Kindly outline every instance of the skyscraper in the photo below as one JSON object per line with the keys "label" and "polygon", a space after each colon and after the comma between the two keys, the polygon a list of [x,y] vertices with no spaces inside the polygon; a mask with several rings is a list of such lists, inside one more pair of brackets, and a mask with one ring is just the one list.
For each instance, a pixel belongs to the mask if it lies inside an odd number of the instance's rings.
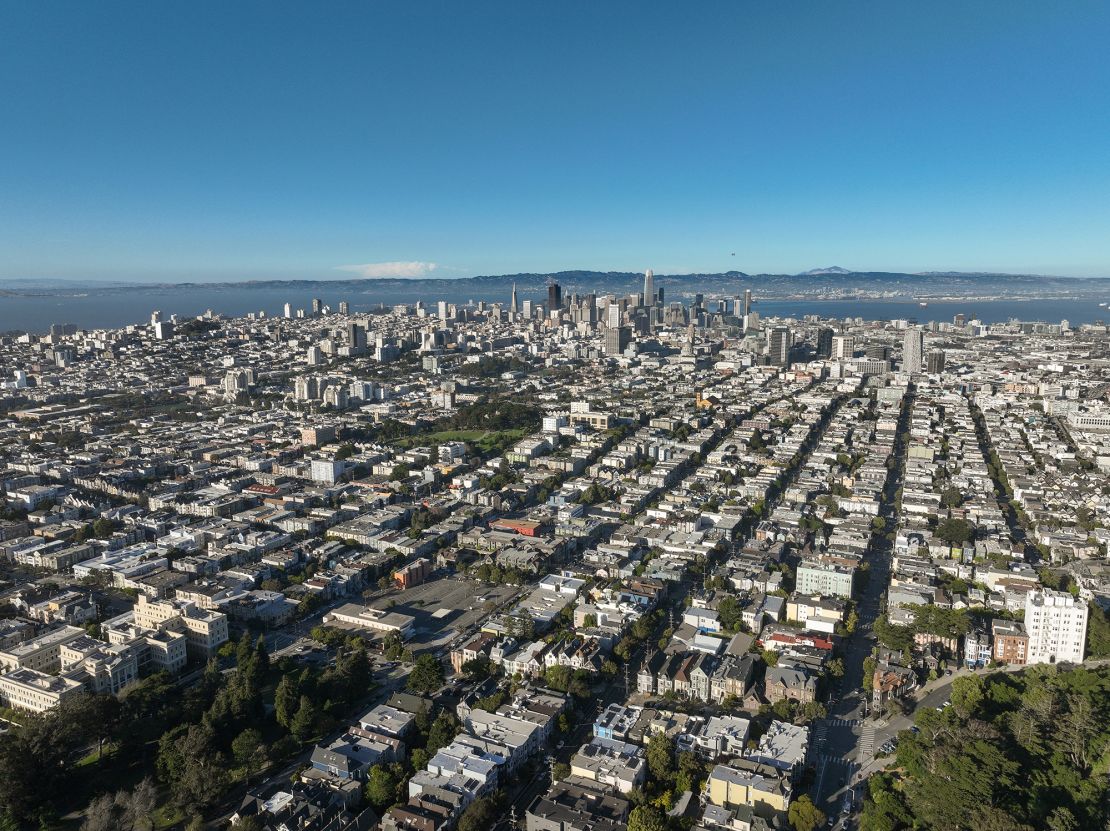
{"label": "skyscraper", "polygon": [[788,366],[790,349],[792,341],[792,334],[789,328],[783,327],[773,327],[767,331],[767,355],[769,364],[777,366]]}
{"label": "skyscraper", "polygon": [[829,358],[832,354],[833,332],[832,328],[823,327],[818,329],[817,336],[817,349],[816,353],[818,358]]}
{"label": "skyscraper", "polygon": [[619,356],[626,350],[631,340],[629,327],[619,326],[617,327],[608,329],[605,334],[605,354],[608,356]]}
{"label": "skyscraper", "polygon": [[596,295],[592,293],[586,295],[583,301],[582,312],[582,320],[592,326],[596,324],[598,320],[597,314]]}
{"label": "skyscraper", "polygon": [[907,330],[904,338],[902,370],[913,375],[922,371],[924,354],[924,334],[922,330],[914,328]]}
{"label": "skyscraper", "polygon": [[514,282],[512,289],[510,311],[511,318],[515,318],[519,311],[517,292],[517,286]]}
{"label": "skyscraper", "polygon": [[744,296],[743,314],[746,318],[751,312],[752,294],[751,289],[745,289]]}
{"label": "skyscraper", "polygon": [[938,374],[944,371],[945,365],[945,352],[942,350],[931,350],[927,356],[927,370],[929,374]]}
{"label": "skyscraper", "polygon": [[644,304],[648,306],[654,306],[656,301],[653,272],[652,269],[647,269],[645,273],[644,282]]}
{"label": "skyscraper", "polygon": [[312,298],[311,304],[312,314],[315,316],[322,314],[323,303],[321,299],[317,298]]}
{"label": "skyscraper", "polygon": [[845,359],[852,358],[855,350],[855,340],[854,336],[848,335],[837,335],[832,338],[830,357],[837,359]]}
{"label": "skyscraper", "polygon": [[621,309],[619,303],[615,300],[611,299],[607,308],[607,316],[606,320],[608,328],[614,329],[620,326],[621,322]]}
{"label": "skyscraper", "polygon": [[561,286],[557,283],[551,283],[548,287],[548,312],[557,311],[561,309],[562,305],[562,297]]}

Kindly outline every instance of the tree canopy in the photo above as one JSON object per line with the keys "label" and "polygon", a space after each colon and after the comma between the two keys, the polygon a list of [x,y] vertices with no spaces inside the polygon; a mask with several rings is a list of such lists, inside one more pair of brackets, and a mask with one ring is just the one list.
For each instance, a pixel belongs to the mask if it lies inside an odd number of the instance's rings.
{"label": "tree canopy", "polygon": [[941,711],[921,709],[914,718],[919,732],[903,732],[897,753],[898,773],[872,775],[861,821],[861,831],[908,831],[912,829],[990,829],[1073,831],[1108,827],[1110,806],[1107,802],[1107,760],[1110,756],[1110,668],[1060,670],[1054,667],[1033,667],[1020,674],[997,673],[984,677],[961,678],[953,684],[952,706]]}

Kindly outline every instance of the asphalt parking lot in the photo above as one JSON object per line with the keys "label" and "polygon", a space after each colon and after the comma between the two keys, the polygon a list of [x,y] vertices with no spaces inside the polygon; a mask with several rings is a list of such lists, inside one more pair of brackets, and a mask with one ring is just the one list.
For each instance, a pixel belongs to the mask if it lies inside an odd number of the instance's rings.
{"label": "asphalt parking lot", "polygon": [[391,610],[412,616],[415,620],[415,633],[410,643],[424,648],[444,645],[460,633],[477,625],[491,610],[504,603],[521,591],[520,587],[505,585],[489,586],[473,580],[446,576],[392,595],[388,599],[394,601]]}

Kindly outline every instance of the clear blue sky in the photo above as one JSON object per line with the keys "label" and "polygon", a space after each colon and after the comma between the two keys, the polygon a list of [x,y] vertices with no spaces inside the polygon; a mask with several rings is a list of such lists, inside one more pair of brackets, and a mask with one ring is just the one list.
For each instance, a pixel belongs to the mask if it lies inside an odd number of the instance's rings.
{"label": "clear blue sky", "polygon": [[1087,2],[648,2],[290,2],[229,0],[150,2],[0,0],[0,281],[31,277],[178,279],[326,278],[391,272],[445,276],[570,269],[799,271],[819,266],[901,270],[963,269],[1110,276],[1110,2]]}

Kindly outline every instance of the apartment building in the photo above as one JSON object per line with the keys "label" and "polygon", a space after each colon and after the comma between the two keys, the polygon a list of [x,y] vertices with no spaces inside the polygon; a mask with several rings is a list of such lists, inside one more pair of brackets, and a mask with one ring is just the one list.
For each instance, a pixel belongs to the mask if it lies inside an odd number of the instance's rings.
{"label": "apartment building", "polygon": [[1024,626],[1021,622],[998,619],[992,621],[993,655],[994,660],[1000,663],[1015,665],[1023,665],[1027,663],[1029,638]]}
{"label": "apartment building", "polygon": [[1069,593],[1045,589],[1038,592],[1030,592],[1026,597],[1024,622],[1029,639],[1027,663],[1055,663],[1063,661],[1078,663],[1083,661],[1088,611],[1087,605]]}
{"label": "apartment building", "polygon": [[796,573],[796,593],[803,595],[822,595],[850,599],[852,595],[854,568],[818,560],[805,560],[799,564]]}

